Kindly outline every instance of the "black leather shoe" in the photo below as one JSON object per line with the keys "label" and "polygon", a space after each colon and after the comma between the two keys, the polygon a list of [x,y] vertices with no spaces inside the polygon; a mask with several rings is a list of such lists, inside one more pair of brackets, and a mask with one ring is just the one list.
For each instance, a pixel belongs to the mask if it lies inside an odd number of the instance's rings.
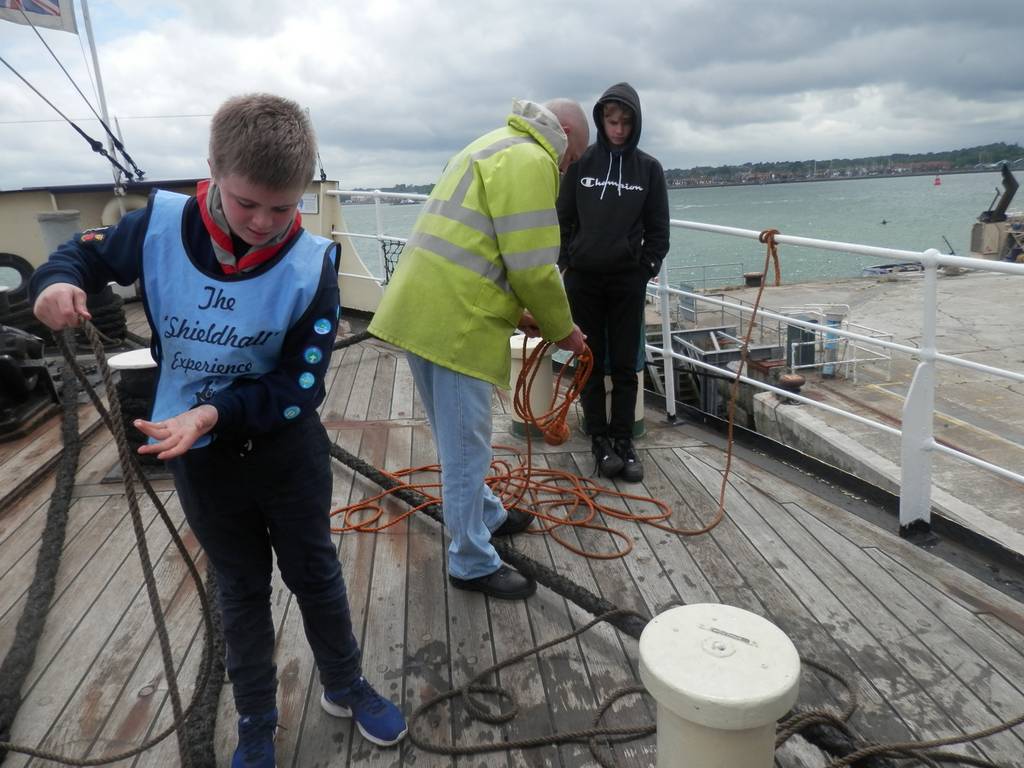
{"label": "black leather shoe", "polygon": [[528,598],[536,592],[536,582],[524,576],[509,566],[503,565],[494,573],[474,579],[459,579],[449,575],[449,582],[455,589],[480,592],[496,599],[515,600]]}
{"label": "black leather shoe", "polygon": [[622,471],[624,464],[622,459],[617,453],[608,437],[604,435],[594,435],[592,439],[592,452],[595,459],[596,469],[602,477],[613,478]]}
{"label": "black leather shoe", "polygon": [[639,482],[643,480],[644,474],[643,467],[630,439],[619,439],[615,441],[615,451],[622,460],[623,466],[620,476],[627,482]]}
{"label": "black leather shoe", "polygon": [[523,512],[513,508],[509,508],[506,520],[496,530],[491,533],[492,537],[500,537],[509,536],[524,532],[529,528],[533,521],[533,516],[528,513]]}

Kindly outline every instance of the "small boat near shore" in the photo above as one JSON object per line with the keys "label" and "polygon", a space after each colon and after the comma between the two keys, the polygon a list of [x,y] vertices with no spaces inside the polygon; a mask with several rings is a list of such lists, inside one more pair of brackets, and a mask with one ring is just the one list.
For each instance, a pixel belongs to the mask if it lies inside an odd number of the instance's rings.
{"label": "small boat near shore", "polygon": [[862,276],[877,276],[909,273],[924,272],[924,267],[920,262],[899,262],[869,266],[862,269]]}

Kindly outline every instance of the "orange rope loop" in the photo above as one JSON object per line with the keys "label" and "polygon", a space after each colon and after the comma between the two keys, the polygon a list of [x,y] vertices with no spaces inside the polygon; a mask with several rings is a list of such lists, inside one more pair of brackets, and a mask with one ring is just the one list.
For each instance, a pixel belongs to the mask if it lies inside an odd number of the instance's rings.
{"label": "orange rope loop", "polygon": [[762,286],[767,276],[769,261],[774,262],[775,284],[776,287],[781,285],[781,271],[775,236],[781,233],[776,229],[765,229],[759,235],[759,242],[767,245],[766,262],[762,275]]}
{"label": "orange rope loop", "polygon": [[780,232],[775,229],[765,229],[759,235],[759,242],[766,244],[766,255],[760,283],[752,309],[746,333],[742,342],[740,362],[736,375],[731,384],[728,408],[726,461],[719,493],[718,506],[715,522],[724,517],[725,496],[733,455],[735,406],[738,398],[740,379],[747,367],[749,356],[749,347],[765,286],[769,266],[774,263],[777,286],[781,284],[781,274],[779,257],[775,237]]}
{"label": "orange rope loop", "polygon": [[552,399],[547,411],[539,415],[533,413],[530,396],[537,374],[552,343],[545,341],[539,344],[527,355],[527,337],[523,335],[523,367],[514,390],[513,409],[527,427],[534,426],[541,432],[545,442],[551,445],[560,445],[567,441],[570,433],[567,424],[568,411],[579,396],[593,369],[593,356],[589,347],[571,359],[574,363],[572,379],[565,385],[565,392],[561,395],[565,373],[570,368],[569,363],[561,367],[552,392]]}
{"label": "orange rope loop", "polygon": [[[539,522],[527,531],[532,534],[547,534],[559,544],[578,555],[595,559],[614,559],[628,554],[633,548],[633,536],[602,523],[602,517],[646,524],[677,535],[694,536],[707,532],[720,522],[721,514],[699,529],[676,528],[670,524],[672,509],[663,501],[649,497],[617,491],[567,471],[534,465],[532,427],[539,431],[546,443],[559,446],[569,438],[568,415],[573,403],[579,396],[593,368],[593,356],[589,348],[560,368],[549,405],[541,415],[533,413],[529,395],[541,366],[549,363],[546,357],[551,342],[540,343],[527,355],[527,344],[524,336],[523,365],[514,390],[512,406],[526,428],[527,450],[502,445],[491,446],[496,451],[486,483],[505,506],[533,515]],[[434,464],[384,473],[400,486],[333,511],[331,517],[342,517],[343,524],[331,529],[334,533],[356,532],[376,533],[392,527],[426,505],[442,502],[439,482],[409,482],[408,477],[424,471],[440,475],[440,465]],[[384,522],[383,499],[402,488],[416,490],[429,499],[421,505],[397,514]],[[591,551],[567,540],[563,528],[585,529],[610,536],[615,545],[611,551]]]}

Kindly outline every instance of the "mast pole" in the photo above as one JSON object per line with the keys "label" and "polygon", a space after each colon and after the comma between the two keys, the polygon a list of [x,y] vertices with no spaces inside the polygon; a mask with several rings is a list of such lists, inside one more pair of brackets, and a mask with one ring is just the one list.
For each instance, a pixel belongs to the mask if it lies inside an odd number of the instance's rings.
{"label": "mast pole", "polygon": [[[91,23],[91,19],[87,0],[80,0],[86,33],[96,78],[100,112],[103,122],[109,127],[110,123],[100,67]],[[112,168],[113,179],[116,194],[123,195],[124,191],[121,182],[121,172],[116,168]],[[116,157],[116,152],[111,134],[107,131],[106,140],[107,148],[111,157]]]}

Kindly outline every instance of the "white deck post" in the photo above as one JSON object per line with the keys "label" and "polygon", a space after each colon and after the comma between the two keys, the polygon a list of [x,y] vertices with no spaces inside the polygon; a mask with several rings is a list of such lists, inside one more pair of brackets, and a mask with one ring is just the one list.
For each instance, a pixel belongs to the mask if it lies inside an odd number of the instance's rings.
{"label": "white deck post", "polygon": [[800,678],[800,658],[792,642],[778,627],[760,616],[732,606],[716,604],[694,604],[671,609],[650,620],[639,640],[640,678],[657,703],[657,768],[772,768],[774,762],[776,721],[796,703]]}
{"label": "white deck post", "polygon": [[382,199],[380,195],[380,190],[375,190],[374,199],[376,226],[376,231],[378,247],[378,257],[380,262],[381,276],[383,281],[388,282],[387,264],[386,262],[385,249],[382,242],[384,235],[382,212]]}
{"label": "white deck post", "polygon": [[659,273],[658,287],[662,332],[663,372],[666,414],[669,420],[674,421],[676,413],[674,374],[674,361],[671,354],[672,347],[671,338],[671,324],[669,303],[670,295],[668,291],[669,285],[667,259],[662,261]]}
{"label": "white deck post", "polygon": [[934,445],[933,431],[936,345],[938,250],[929,249],[922,260],[925,270],[923,289],[923,319],[919,362],[904,404],[901,447],[900,532],[905,535],[915,528],[930,528],[932,450]]}

